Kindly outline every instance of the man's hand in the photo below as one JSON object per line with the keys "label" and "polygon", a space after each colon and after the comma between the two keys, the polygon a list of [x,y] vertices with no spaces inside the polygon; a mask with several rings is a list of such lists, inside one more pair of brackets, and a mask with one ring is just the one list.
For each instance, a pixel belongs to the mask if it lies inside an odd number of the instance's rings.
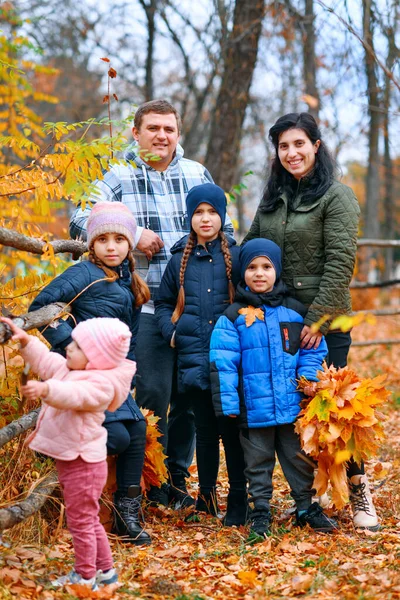
{"label": "man's hand", "polygon": [[12,341],[19,341],[22,348],[28,344],[30,336],[22,329],[18,327],[14,324],[13,320],[5,317],[0,317],[0,321],[1,321],[7,324],[11,330],[13,334],[11,338]]}
{"label": "man's hand", "polygon": [[21,387],[22,394],[27,400],[32,401],[38,398],[43,398],[47,396],[49,389],[48,384],[45,382],[35,381],[31,380],[25,385]]}
{"label": "man's hand", "polygon": [[162,240],[156,233],[151,230],[144,228],[136,247],[137,249],[145,254],[148,260],[151,260],[154,254],[158,253],[164,245]]}
{"label": "man's hand", "polygon": [[301,341],[301,348],[310,349],[314,348],[316,350],[319,346],[322,338],[322,333],[320,332],[312,333],[311,329],[308,325],[304,325],[300,335]]}

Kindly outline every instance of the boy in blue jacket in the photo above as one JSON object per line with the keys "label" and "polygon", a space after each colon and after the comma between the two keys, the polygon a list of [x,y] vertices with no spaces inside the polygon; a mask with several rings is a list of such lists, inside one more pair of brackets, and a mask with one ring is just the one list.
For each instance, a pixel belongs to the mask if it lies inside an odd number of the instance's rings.
{"label": "boy in blue jacket", "polygon": [[237,417],[246,466],[245,474],[249,484],[249,500],[254,506],[250,516],[250,528],[260,535],[268,534],[271,520],[270,503],[273,489],[272,480],[276,453],[296,504],[296,523],[300,526],[310,525],[315,531],[330,532],[337,528],[337,524],[325,515],[318,503],[312,503],[313,489],[313,467],[299,457],[301,451],[300,440],[293,427],[300,409],[301,394],[297,389],[297,381],[302,375],[310,381],[317,381],[317,373],[327,353],[327,347],[324,338],[317,349],[300,348],[300,335],[303,325],[304,306],[296,300],[288,296],[285,284],[280,280],[281,268],[281,250],[274,242],[264,239],[253,239],[241,247],[239,259],[242,280],[236,289],[235,301],[218,320],[211,337],[210,356],[213,403],[217,416]]}

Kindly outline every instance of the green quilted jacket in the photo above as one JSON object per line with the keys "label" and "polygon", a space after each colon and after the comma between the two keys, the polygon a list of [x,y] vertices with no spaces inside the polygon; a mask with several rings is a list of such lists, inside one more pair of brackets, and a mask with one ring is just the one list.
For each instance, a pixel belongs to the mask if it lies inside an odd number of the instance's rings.
{"label": "green quilted jacket", "polygon": [[[349,287],[353,272],[356,256],[358,225],[360,210],[356,197],[350,187],[335,181],[325,194],[318,200],[308,205],[301,205],[301,199],[294,211],[288,211],[288,199],[284,192],[273,211],[264,213],[258,209],[250,229],[243,242],[259,237],[270,239],[279,245],[282,251],[282,277],[293,296],[307,306],[308,311],[303,323],[309,326],[325,315],[333,317],[351,312],[351,301]],[[320,328],[323,334],[327,333],[329,326],[329,320]]]}

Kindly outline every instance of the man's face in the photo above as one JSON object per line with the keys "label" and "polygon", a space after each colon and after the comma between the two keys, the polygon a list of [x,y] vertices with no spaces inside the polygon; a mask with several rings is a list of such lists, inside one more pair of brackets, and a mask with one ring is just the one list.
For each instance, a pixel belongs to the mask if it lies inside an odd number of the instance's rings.
{"label": "man's face", "polygon": [[[141,157],[155,169],[159,171],[165,170],[173,159],[179,138],[178,128],[176,118],[174,114],[160,114],[152,112],[144,115],[139,129],[133,127],[133,137],[138,143],[142,152]],[[158,160],[153,160],[146,158],[146,153],[153,155],[157,155]]]}

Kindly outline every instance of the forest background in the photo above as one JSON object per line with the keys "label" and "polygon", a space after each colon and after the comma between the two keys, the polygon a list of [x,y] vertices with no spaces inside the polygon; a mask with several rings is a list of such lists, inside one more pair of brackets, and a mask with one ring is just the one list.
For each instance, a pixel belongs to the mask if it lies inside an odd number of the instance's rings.
{"label": "forest background", "polygon": [[[166,97],[183,115],[182,143],[186,157],[204,162],[217,182],[231,195],[230,209],[239,237],[247,231],[259,200],[272,150],[267,130],[282,113],[306,110],[319,119],[326,139],[341,168],[344,181],[353,187],[363,209],[359,237],[374,240],[375,246],[360,246],[353,288],[354,308],[379,312],[376,323],[359,316],[350,362],[363,377],[386,373],[392,399],[385,411],[392,416],[386,427],[387,441],[370,467],[378,495],[377,503],[385,522],[383,533],[368,537],[353,534],[348,512],[343,514],[344,538],[314,543],[306,532],[292,534],[286,520],[274,530],[274,536],[255,552],[242,531],[227,532],[211,524],[188,527],[171,513],[150,515],[155,541],[151,556],[142,551],[125,552],[115,541],[115,549],[123,569],[127,596],[187,598],[242,597],[280,597],[302,595],[332,598],[345,586],[345,598],[375,598],[383,589],[387,598],[400,598],[398,534],[399,425],[399,380],[396,351],[399,338],[399,195],[400,143],[399,0],[339,0],[332,4],[317,0],[254,0],[181,2],[146,0],[112,2],[34,0],[0,3],[0,194],[1,308],[22,315],[37,292],[72,261],[60,240],[68,237],[68,220],[75,203],[91,190],[91,183],[130,144],[133,108],[147,99]],[[10,530],[1,560],[2,597],[48,597],[43,560],[60,571],[71,558],[69,537],[60,534],[64,518],[58,503]],[[23,497],[47,477],[51,465],[35,460],[22,445],[22,435],[0,449],[2,468],[0,510]],[[0,424],[3,428],[33,409],[22,402],[18,391],[22,365],[15,347],[2,345]],[[289,506],[287,490],[280,474],[277,481],[277,512]],[[364,565],[378,561],[380,572],[365,578]],[[226,490],[226,478],[222,470],[220,490]],[[341,551],[345,542],[348,551],[345,557]],[[195,491],[196,475],[194,468],[192,486]],[[83,250],[74,245],[75,256]],[[182,568],[191,565],[183,577]]]}

